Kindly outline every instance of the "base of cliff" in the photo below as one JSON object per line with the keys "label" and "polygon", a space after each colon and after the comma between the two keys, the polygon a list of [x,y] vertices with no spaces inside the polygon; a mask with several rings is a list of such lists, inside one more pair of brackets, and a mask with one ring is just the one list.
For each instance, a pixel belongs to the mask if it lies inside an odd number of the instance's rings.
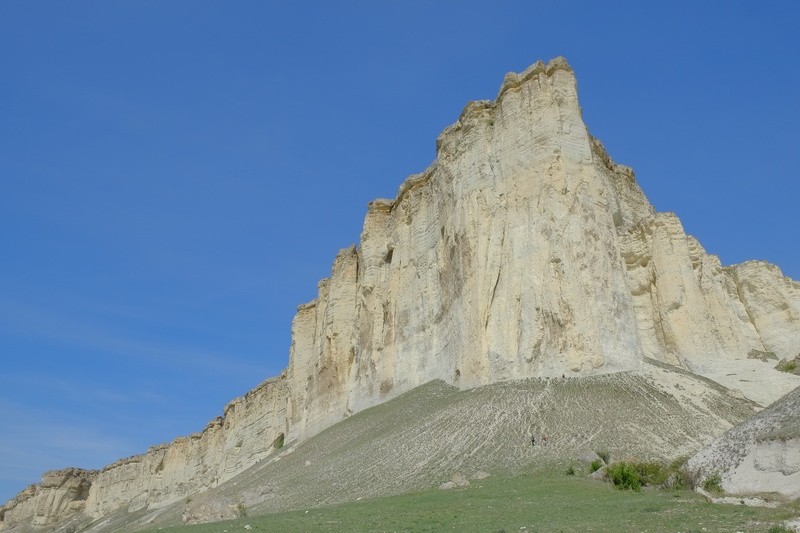
{"label": "base of cliff", "polygon": [[[757,412],[758,406],[713,382],[667,365],[648,361],[641,372],[625,372],[591,377],[513,381],[465,390],[434,380],[393,400],[354,415],[299,445],[288,441],[279,452],[222,485],[163,508],[111,515],[89,525],[86,517],[74,517],[70,524],[60,524],[59,531],[125,531],[230,518],[241,512],[256,515],[296,509],[304,509],[431,488],[451,480],[456,473],[472,474],[479,471],[505,475],[542,470],[605,450],[618,458],[627,457],[668,459],[693,454],[734,425]],[[20,525],[8,531],[43,531]]]}

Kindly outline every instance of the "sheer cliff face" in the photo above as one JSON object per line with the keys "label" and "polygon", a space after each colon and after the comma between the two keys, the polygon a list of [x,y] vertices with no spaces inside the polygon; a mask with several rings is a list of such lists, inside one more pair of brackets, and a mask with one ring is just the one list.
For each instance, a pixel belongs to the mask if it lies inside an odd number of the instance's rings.
{"label": "sheer cliff face", "polygon": [[[582,122],[573,73],[562,59],[546,65],[538,63],[519,75],[508,74],[495,102],[472,102],[437,141],[437,160],[424,172],[405,181],[396,199],[371,202],[358,248],[343,250],[335,261],[332,278],[322,281],[318,299],[300,308],[294,323],[290,370],[290,424],[292,437],[312,433],[342,417],[435,378],[466,387],[503,380],[536,376],[582,375],[636,369],[643,356],[673,363],[741,388],[739,371],[726,379],[728,359],[745,359],[750,350],[773,351],[784,358],[800,351],[800,295],[797,284],[783,277],[778,269],[758,262],[725,269],[687,234],[673,214],[656,214],[636,184],[631,169],[615,164]],[[777,389],[753,391],[752,398],[765,404],[798,384],[792,379],[776,375]],[[764,375],[754,360],[742,364]]]}
{"label": "sheer cliff face", "polygon": [[538,63],[519,75],[508,74],[495,102],[471,102],[454,125],[445,130],[437,141],[437,159],[428,170],[405,181],[396,199],[371,202],[358,248],[343,250],[335,261],[332,278],[322,281],[318,299],[300,308],[294,323],[289,375],[291,393],[289,419],[292,437],[313,433],[344,416],[435,378],[465,387],[530,376],[582,375],[636,369],[644,356],[675,364],[742,389],[742,372],[757,372],[762,382],[748,395],[765,405],[798,384],[795,379],[773,374],[778,386],[771,387],[763,364],[745,358],[750,350],[772,351],[784,358],[800,351],[800,292],[797,285],[763,262],[724,268],[687,234],[674,214],[656,214],[635,182],[631,169],[615,164],[582,122],[573,73],[562,59],[546,65]]}
{"label": "sheer cliff face", "polygon": [[733,388],[740,388],[745,395],[763,405],[768,404],[800,384],[795,377],[778,372],[760,360],[746,357],[751,351],[772,352],[778,359],[800,353],[800,284],[784,277],[778,268],[767,263],[753,261],[730,267],[722,267],[717,257],[706,253],[696,239],[686,235],[680,222],[673,213],[658,213],[620,234],[621,247],[627,269],[630,289],[637,315],[637,327],[645,356],[681,366]]}
{"label": "sheer cliff face", "polygon": [[[600,142],[590,136],[582,120],[573,72],[562,58],[545,65],[539,62],[521,74],[507,74],[495,102],[472,102],[437,141],[437,160],[424,172],[406,179],[394,200],[376,200],[369,205],[359,245],[341,251],[335,259],[331,277],[320,282],[318,299],[299,307],[293,323],[290,363],[285,373],[235,401],[202,432],[108,466],[98,473],[81,505],[91,517],[101,517],[121,508],[132,510],[165,505],[230,478],[269,455],[279,434],[291,440],[307,437],[353,413],[437,378],[464,388],[505,380],[542,376],[578,376],[638,369],[645,356],[676,365],[716,380],[765,405],[799,384],[800,380],[747,355],[752,349],[790,358],[800,352],[800,284],[782,276],[778,268],[758,261],[725,268],[686,233],[675,215],[654,212],[628,168],[613,162]],[[5,526],[36,516],[63,517],[63,505],[50,505],[46,492],[33,492],[25,504],[10,502],[5,511]]]}
{"label": "sheer cliff face", "polygon": [[204,488],[214,486],[229,479],[270,454],[279,435],[285,431],[286,390],[284,377],[278,377],[266,382],[243,397],[233,401],[225,409],[224,416],[213,420],[203,432],[178,439],[167,445],[153,447],[145,454],[124,459],[106,467],[97,474],[87,498],[85,510],[90,516],[98,518],[122,508],[132,511],[172,503]]}
{"label": "sheer cliff face", "polygon": [[71,468],[47,472],[43,475],[41,483],[30,486],[19,494],[0,509],[0,530],[5,525],[27,522],[36,527],[46,526],[85,509],[85,504],[93,481],[96,476],[97,472]]}
{"label": "sheer cliff face", "polygon": [[574,75],[565,62],[557,60],[545,66],[539,62],[521,75],[507,76],[496,102],[469,103],[459,120],[439,137],[437,160],[426,172],[405,181],[396,200],[371,202],[358,248],[342,251],[334,264],[332,277],[321,284],[318,300],[300,308],[294,324],[290,369],[292,430],[296,436],[315,431],[344,413],[358,410],[435,378],[466,386],[524,377],[586,374],[636,369],[642,358],[635,313],[617,237],[618,228],[632,225],[653,212],[627,169],[613,165],[582,122]]}

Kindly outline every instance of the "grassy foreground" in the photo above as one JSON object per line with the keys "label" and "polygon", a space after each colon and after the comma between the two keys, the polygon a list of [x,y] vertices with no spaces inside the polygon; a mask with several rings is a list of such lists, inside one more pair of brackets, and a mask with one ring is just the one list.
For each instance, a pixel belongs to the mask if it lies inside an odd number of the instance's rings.
{"label": "grassy foreground", "polygon": [[407,531],[512,532],[602,531],[615,532],[690,532],[781,531],[784,520],[800,515],[800,502],[785,504],[775,509],[713,504],[691,491],[670,491],[648,488],[638,492],[616,490],[612,485],[582,476],[566,476],[561,471],[509,477],[493,477],[473,482],[468,488],[445,491],[434,489],[418,493],[362,501],[328,507],[250,517],[221,523],[159,529],[163,532],[203,533],[244,532],[249,524],[250,531],[309,532],[340,531],[369,532]]}

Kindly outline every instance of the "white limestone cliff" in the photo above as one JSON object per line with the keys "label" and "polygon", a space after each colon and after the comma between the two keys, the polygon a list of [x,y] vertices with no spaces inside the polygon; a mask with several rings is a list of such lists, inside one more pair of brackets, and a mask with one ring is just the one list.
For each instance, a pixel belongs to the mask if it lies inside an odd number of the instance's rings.
{"label": "white limestone cliff", "polygon": [[741,389],[744,394],[764,406],[798,386],[796,377],[773,371],[772,365],[747,356],[751,351],[770,352],[782,357],[800,352],[800,284],[784,277],[778,268],[767,263],[754,261],[724,268],[716,256],[708,255],[693,237],[686,235],[678,218],[672,213],[657,213],[621,235],[623,253],[627,267],[631,292],[637,312],[638,329],[645,356],[680,366],[715,380],[727,387]]}
{"label": "white limestone cliff", "polygon": [[18,528],[48,526],[80,512],[84,513],[88,520],[100,518],[122,509],[129,511],[166,506],[196,492],[218,485],[268,456],[283,439],[286,426],[286,400],[288,395],[284,375],[266,381],[242,397],[231,402],[225,407],[223,416],[212,420],[202,432],[177,439],[169,444],[151,447],[146,453],[117,461],[98,472],[70,469],[45,473],[41,483],[29,487],[0,509],[0,529],[14,530]]}
{"label": "white limestone cliff", "polygon": [[[299,307],[292,325],[290,361],[286,372],[230,404],[204,431],[103,468],[89,489],[84,512],[97,519],[121,508],[133,510],[163,506],[230,478],[270,454],[279,435],[291,441],[307,438],[349,415],[437,378],[464,388],[506,380],[563,375],[580,376],[639,369],[645,357],[677,365],[735,388],[764,405],[799,384],[800,380],[746,355],[752,350],[773,352],[781,359],[800,353],[800,284],[782,276],[778,268],[758,261],[726,268],[686,233],[675,215],[655,212],[636,183],[632,170],[613,161],[583,123],[574,74],[562,57],[506,76],[495,101],[469,102],[458,120],[437,138],[437,157],[427,170],[404,181],[395,199],[370,202],[359,244],[341,251],[334,262],[331,277],[320,282],[317,299]],[[6,528],[28,516],[12,504],[6,511]]]}
{"label": "white limestone cliff", "polygon": [[406,179],[394,200],[377,200],[369,205],[359,247],[340,251],[330,279],[321,282],[318,299],[301,307],[295,319],[290,364],[290,435],[296,439],[316,432],[347,415],[437,378],[465,387],[533,376],[583,375],[636,369],[644,356],[675,364],[716,380],[765,405],[798,385],[798,381],[746,356],[752,350],[772,351],[784,358],[800,351],[800,286],[766,263],[751,263],[725,268],[684,231],[675,214],[655,213],[627,167],[615,164],[582,122],[573,72],[562,58],[547,64],[537,63],[519,75],[508,74],[495,102],[472,102],[437,141],[437,160],[424,172]]}
{"label": "white limestone cliff", "polygon": [[85,470],[74,468],[68,468],[61,470],[49,471],[44,474],[40,483],[29,486],[4,506],[0,508],[0,526],[6,526],[29,522],[33,526],[40,527],[49,525],[83,510],[93,481],[97,475],[96,471]]}
{"label": "white limestone cliff", "polygon": [[582,375],[638,368],[643,355],[636,327],[636,316],[617,239],[618,228],[632,225],[653,212],[627,168],[613,164],[582,122],[573,72],[562,58],[545,65],[539,62],[520,75],[507,75],[496,102],[472,102],[437,141],[437,160],[426,171],[403,182],[395,200],[380,200],[370,203],[359,247],[343,251],[335,261],[332,279],[322,282],[318,299],[300,309],[295,321],[289,371],[291,385],[290,434],[295,437],[311,434],[344,416],[436,378],[465,387],[531,376]]}

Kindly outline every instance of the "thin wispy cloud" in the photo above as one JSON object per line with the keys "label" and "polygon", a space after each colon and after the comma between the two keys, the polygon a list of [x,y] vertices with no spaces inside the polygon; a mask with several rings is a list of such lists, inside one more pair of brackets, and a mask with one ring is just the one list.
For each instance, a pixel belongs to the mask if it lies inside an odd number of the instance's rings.
{"label": "thin wispy cloud", "polygon": [[137,452],[135,444],[110,430],[72,415],[41,410],[0,399],[0,415],[5,420],[14,420],[14,431],[4,432],[0,441],[0,502],[10,497],[30,483],[38,482],[45,470],[74,466],[86,468],[99,468],[123,455]]}
{"label": "thin wispy cloud", "polygon": [[46,374],[15,374],[9,377],[16,385],[43,388],[63,398],[74,399],[80,399],[84,401],[123,404],[138,403],[136,404],[149,403],[158,404],[168,401],[167,396],[161,393],[139,387],[119,388],[112,389],[87,380],[79,381],[73,381],[59,378]]}
{"label": "thin wispy cloud", "polygon": [[89,321],[65,317],[25,304],[9,300],[0,299],[0,330],[7,329],[10,334],[46,339],[55,343],[143,362],[176,366],[188,372],[235,376],[264,374],[264,368],[241,360],[234,355],[219,353],[212,353],[191,347],[163,344],[135,338],[109,330]]}

